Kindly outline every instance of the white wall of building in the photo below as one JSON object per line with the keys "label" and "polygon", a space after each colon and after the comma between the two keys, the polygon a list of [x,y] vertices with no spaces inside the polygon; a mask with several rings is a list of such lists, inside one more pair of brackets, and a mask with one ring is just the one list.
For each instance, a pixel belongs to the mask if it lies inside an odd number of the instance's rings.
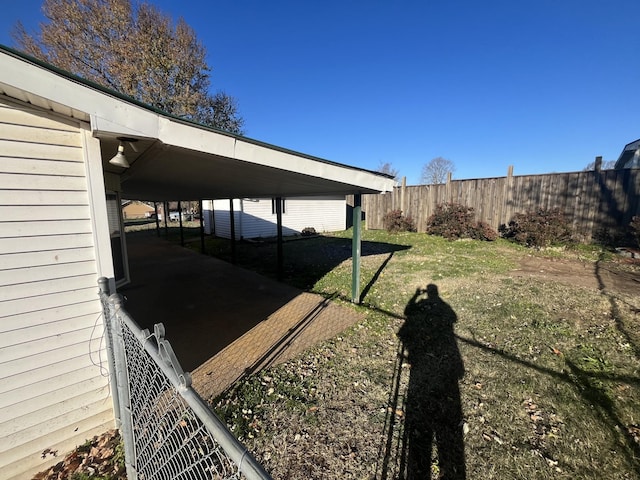
{"label": "white wall of building", "polygon": [[[346,226],[346,202],[343,196],[325,197],[300,197],[284,199],[284,211],[282,216],[283,228],[283,235],[293,235],[300,234],[305,227],[313,227],[318,233],[345,230]],[[267,238],[276,236],[276,215],[274,211],[272,199],[233,199],[233,206],[236,238]],[[229,200],[203,201],[205,231],[208,235],[214,233],[219,237],[230,238],[230,211]]]}
{"label": "white wall of building", "polygon": [[[108,239],[104,245],[98,245],[97,229],[107,232],[104,187],[100,158],[88,158],[91,152],[95,155],[97,143],[81,124],[0,97],[0,247],[0,479],[26,478],[60,460],[61,456],[95,435],[113,427],[114,420],[107,376],[108,365],[102,334],[101,304],[97,295],[97,279],[102,275],[113,277]],[[90,192],[90,185],[99,185],[100,192]]]}

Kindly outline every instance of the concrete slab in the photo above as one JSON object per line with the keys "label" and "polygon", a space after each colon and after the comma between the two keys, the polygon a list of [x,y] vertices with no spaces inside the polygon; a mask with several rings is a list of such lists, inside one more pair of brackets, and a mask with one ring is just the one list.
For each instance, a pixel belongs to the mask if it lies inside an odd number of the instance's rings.
{"label": "concrete slab", "polygon": [[185,371],[193,371],[194,387],[206,400],[215,397],[242,376],[289,359],[313,345],[336,335],[362,318],[354,309],[335,304],[321,296],[305,292],[219,260],[170,243],[148,232],[127,235],[131,283],[118,291],[126,297],[125,308],[141,327],[153,330],[153,324],[164,323],[166,335]]}

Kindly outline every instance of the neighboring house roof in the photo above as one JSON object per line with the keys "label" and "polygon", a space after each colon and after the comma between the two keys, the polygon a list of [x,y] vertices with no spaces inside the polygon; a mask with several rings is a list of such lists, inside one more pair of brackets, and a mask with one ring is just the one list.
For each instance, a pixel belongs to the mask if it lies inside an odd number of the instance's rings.
{"label": "neighboring house roof", "polygon": [[626,145],[623,150],[615,164],[614,169],[636,168],[640,168],[640,139],[637,140]]}
{"label": "neighboring house roof", "polygon": [[[325,160],[190,122],[162,112],[115,92],[75,76],[8,48],[0,45],[0,93],[91,124],[92,135],[100,140],[104,171],[121,175],[122,196],[144,200],[297,196],[332,194],[377,193],[392,190],[395,182],[390,176]],[[126,154],[131,167],[126,171],[107,162],[117,152],[119,136],[136,139],[135,151],[126,145]]]}
{"label": "neighboring house roof", "polygon": [[148,204],[149,203],[138,201],[127,201],[127,203],[122,202],[122,208],[125,209],[137,209],[141,211],[151,211],[155,210],[155,207]]}

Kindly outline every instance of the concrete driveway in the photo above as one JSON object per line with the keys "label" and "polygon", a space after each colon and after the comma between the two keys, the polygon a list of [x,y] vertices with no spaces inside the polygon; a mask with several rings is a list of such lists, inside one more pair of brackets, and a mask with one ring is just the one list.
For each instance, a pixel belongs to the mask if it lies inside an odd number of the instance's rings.
{"label": "concrete driveway", "polygon": [[170,243],[149,232],[139,232],[127,235],[131,283],[118,291],[126,297],[125,308],[141,327],[153,330],[153,324],[164,323],[166,335],[185,371],[192,371],[195,389],[206,399],[214,398],[242,376],[289,359],[313,345],[336,335],[363,317],[352,309],[335,304],[318,295],[307,293],[233,265]]}

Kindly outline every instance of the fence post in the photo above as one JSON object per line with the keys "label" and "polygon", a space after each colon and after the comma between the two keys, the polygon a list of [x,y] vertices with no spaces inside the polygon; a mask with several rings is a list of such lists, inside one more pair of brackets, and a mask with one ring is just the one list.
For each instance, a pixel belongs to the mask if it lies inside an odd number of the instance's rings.
{"label": "fence post", "polygon": [[597,172],[601,171],[602,165],[602,156],[597,156],[595,157],[594,170]]}
{"label": "fence post", "polygon": [[118,322],[117,315],[118,310],[122,307],[123,301],[121,296],[117,294],[112,294],[108,299],[109,311],[110,309],[109,320],[111,327],[113,348],[117,390],[117,395],[119,399],[120,421],[120,433],[124,443],[126,471],[128,480],[137,480],[135,448],[135,442],[133,434],[133,426],[126,355],[122,329]]}
{"label": "fence post", "polygon": [[404,176],[402,180],[401,188],[400,193],[400,209],[405,216],[409,215],[408,214],[406,204],[406,176]]}
{"label": "fence post", "polygon": [[114,412],[115,424],[117,429],[121,428],[120,406],[117,388],[117,379],[113,346],[113,326],[111,316],[111,310],[110,305],[107,301],[110,294],[109,279],[105,277],[98,278],[99,294],[103,310],[103,322],[104,334],[106,338],[105,342],[109,367],[109,381]]}
{"label": "fence post", "polygon": [[501,214],[498,223],[497,227],[503,223],[507,226],[513,214],[513,174],[514,166],[509,164],[508,168],[507,173],[501,206]]}

